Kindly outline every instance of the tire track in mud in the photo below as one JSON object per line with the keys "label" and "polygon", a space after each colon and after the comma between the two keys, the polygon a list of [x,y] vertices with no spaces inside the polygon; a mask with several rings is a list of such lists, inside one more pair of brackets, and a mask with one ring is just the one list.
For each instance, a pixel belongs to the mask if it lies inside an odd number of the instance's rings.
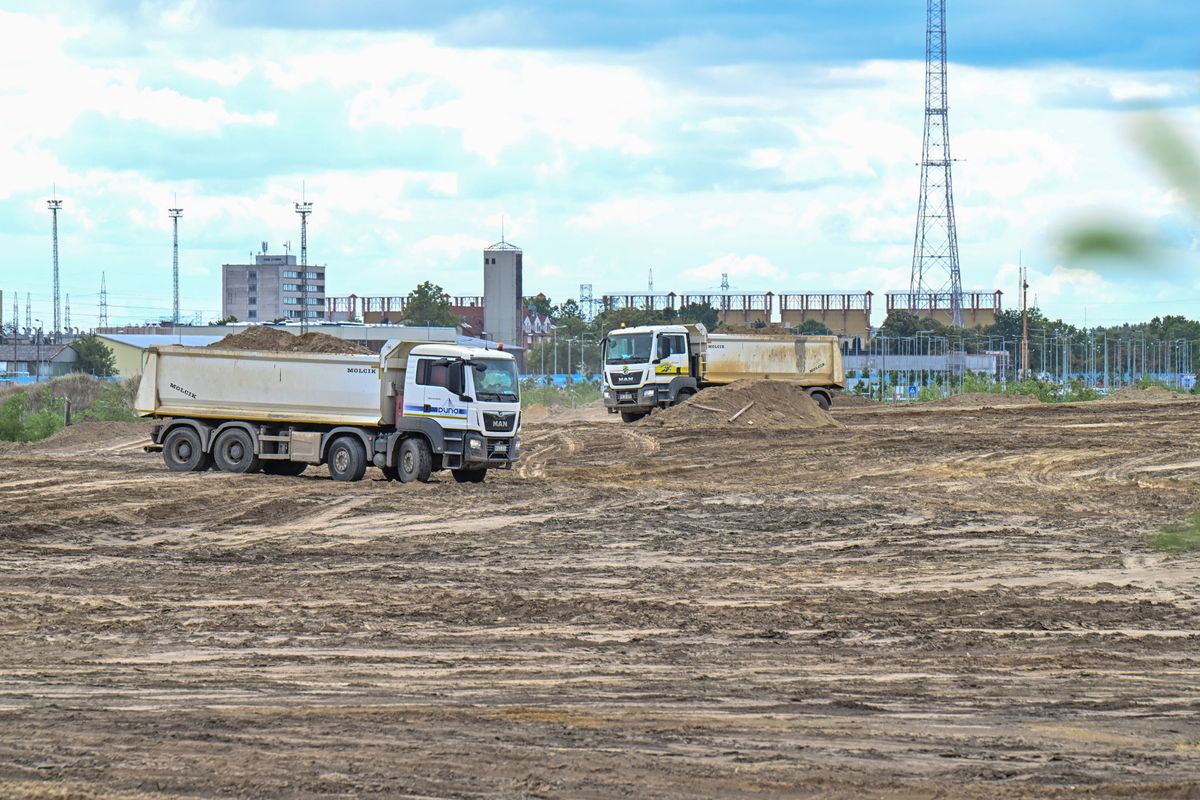
{"label": "tire track in mud", "polygon": [[1031,798],[1121,795],[1185,797],[1200,786],[1195,708],[1200,699],[1200,561],[1149,551],[1140,535],[1196,502],[1200,480],[1186,465],[1200,440],[1197,409],[1153,410],[1150,428],[1086,427],[1113,418],[1101,408],[846,414],[847,429],[793,432],[628,430],[616,424],[529,425],[522,464],[468,487],[439,476],[427,485],[337,484],[315,469],[300,478],[169,474],[152,455],[97,449],[71,457],[5,456],[7,474],[33,483],[0,496],[12,530],[37,534],[6,541],[0,564],[0,780],[114,791],[220,795],[645,796],[810,796]]}

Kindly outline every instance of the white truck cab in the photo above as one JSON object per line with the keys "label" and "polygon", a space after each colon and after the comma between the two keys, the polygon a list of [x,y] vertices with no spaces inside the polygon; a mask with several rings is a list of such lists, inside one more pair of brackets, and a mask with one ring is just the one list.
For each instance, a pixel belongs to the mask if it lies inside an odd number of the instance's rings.
{"label": "white truck cab", "polygon": [[620,412],[627,422],[645,415],[653,408],[673,405],[686,399],[699,390],[704,369],[702,343],[707,334],[705,327],[698,323],[693,325],[674,325],[627,327],[611,331],[604,341],[604,403],[612,413]]}

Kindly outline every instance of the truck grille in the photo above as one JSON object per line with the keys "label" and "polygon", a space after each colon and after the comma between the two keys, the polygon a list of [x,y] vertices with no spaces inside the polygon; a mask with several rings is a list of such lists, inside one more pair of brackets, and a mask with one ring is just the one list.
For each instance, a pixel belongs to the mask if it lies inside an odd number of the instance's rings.
{"label": "truck grille", "polygon": [[610,372],[610,379],[614,386],[631,386],[640,384],[643,376],[643,371],[639,370],[627,373],[615,372]]}
{"label": "truck grille", "polygon": [[496,432],[512,432],[515,428],[517,420],[517,416],[516,412],[483,412],[484,426],[487,431]]}

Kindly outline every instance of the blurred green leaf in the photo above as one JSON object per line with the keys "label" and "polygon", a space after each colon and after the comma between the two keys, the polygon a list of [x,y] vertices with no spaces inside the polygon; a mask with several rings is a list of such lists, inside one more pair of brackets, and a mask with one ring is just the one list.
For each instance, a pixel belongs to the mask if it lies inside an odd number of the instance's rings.
{"label": "blurred green leaf", "polygon": [[1070,260],[1076,260],[1098,258],[1119,259],[1137,262],[1149,266],[1157,261],[1156,243],[1141,231],[1123,222],[1092,221],[1072,227],[1063,234],[1060,244],[1064,257]]}
{"label": "blurred green leaf", "polygon": [[1136,146],[1154,165],[1170,185],[1179,191],[1194,210],[1200,211],[1200,157],[1179,127],[1162,114],[1148,113],[1138,117],[1132,125],[1131,136]]}

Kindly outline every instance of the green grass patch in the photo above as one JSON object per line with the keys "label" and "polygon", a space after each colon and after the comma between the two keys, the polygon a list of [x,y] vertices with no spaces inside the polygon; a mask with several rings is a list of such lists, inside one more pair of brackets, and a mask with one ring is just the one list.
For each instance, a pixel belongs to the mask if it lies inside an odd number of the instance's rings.
{"label": "green grass patch", "polygon": [[1193,552],[1200,551],[1200,512],[1198,512],[1185,522],[1165,526],[1151,536],[1151,543],[1155,548],[1175,552]]}

